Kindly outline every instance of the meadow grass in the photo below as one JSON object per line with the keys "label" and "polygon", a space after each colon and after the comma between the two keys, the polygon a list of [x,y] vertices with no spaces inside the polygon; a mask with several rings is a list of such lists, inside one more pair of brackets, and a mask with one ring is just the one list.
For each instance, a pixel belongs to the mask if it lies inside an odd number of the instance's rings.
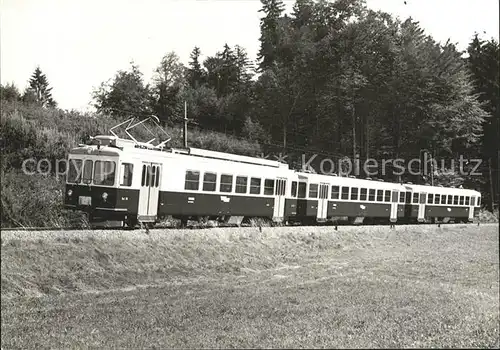
{"label": "meadow grass", "polygon": [[246,228],[219,228],[207,230],[152,230],[149,235],[138,231],[2,232],[1,264],[2,324],[2,348],[76,347],[179,348],[249,348],[470,347],[487,348],[499,346],[499,247],[498,224],[484,225],[427,226],[372,227],[314,227]]}

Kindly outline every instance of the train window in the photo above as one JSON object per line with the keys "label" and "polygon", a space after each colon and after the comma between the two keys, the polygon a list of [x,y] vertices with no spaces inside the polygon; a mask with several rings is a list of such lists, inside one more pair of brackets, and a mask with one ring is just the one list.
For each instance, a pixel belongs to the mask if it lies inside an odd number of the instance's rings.
{"label": "train window", "polygon": [[393,191],[392,194],[392,201],[393,203],[397,203],[398,201],[398,191]]}
{"label": "train window", "polygon": [[150,186],[150,176],[152,172],[151,168],[152,167],[148,165],[147,167],[146,178],[146,184],[144,185],[149,186]]}
{"label": "train window", "polygon": [[219,191],[222,192],[232,192],[232,186],[233,176],[231,175],[226,175],[222,174],[221,177]]}
{"label": "train window", "polygon": [[367,190],[368,192],[367,188],[361,188],[360,193],[360,200],[366,201],[367,197]]}
{"label": "train window", "polygon": [[464,205],[464,196],[460,196],[459,199],[459,203],[460,205]]}
{"label": "train window", "polygon": [[236,179],[236,183],[235,192],[238,193],[246,193],[247,191],[247,182],[248,178],[243,176],[237,176]]}
{"label": "train window", "polygon": [[92,180],[93,166],[93,161],[91,160],[86,160],[84,164],[83,173],[83,183],[89,184]]}
{"label": "train window", "polygon": [[93,183],[96,185],[113,186],[115,182],[115,173],[116,163],[113,161],[96,161],[94,165],[94,172]]}
{"label": "train window", "polygon": [[298,193],[298,198],[305,198],[306,196],[306,191],[307,183],[305,182],[299,182]]}
{"label": "train window", "polygon": [[474,206],[475,204],[475,197],[473,196],[471,197],[471,201],[470,205]]}
{"label": "train window", "polygon": [[412,192],[406,192],[405,201],[406,204],[411,204],[412,196]]}
{"label": "train window", "polygon": [[79,183],[81,179],[82,171],[82,160],[78,159],[70,159],[69,162],[69,168],[67,178],[67,182],[70,183]]}
{"label": "train window", "polygon": [[479,197],[477,198],[477,202],[476,206],[480,206],[481,201],[481,197]]}
{"label": "train window", "polygon": [[261,179],[259,178],[253,178],[252,176],[250,183],[250,194],[260,194],[261,190]]}
{"label": "train window", "polygon": [[375,197],[376,191],[375,189],[369,189],[369,201],[375,201]]}
{"label": "train window", "polygon": [[297,197],[297,193],[298,185],[297,181],[293,181],[292,183],[291,190],[291,196],[293,197]]}
{"label": "train window", "polygon": [[143,165],[142,172],[141,182],[141,186],[144,186],[145,185],[146,173],[146,165]]}
{"label": "train window", "polygon": [[435,194],[434,203],[436,204],[440,204],[440,197],[442,197],[438,194]]}
{"label": "train window", "polygon": [[399,203],[404,203],[405,201],[405,196],[406,192],[401,191],[399,194]]}
{"label": "train window", "polygon": [[154,166],[153,164],[152,168],[152,172],[151,177],[150,186],[153,187],[155,186],[155,183],[157,175],[156,172],[157,166]]}
{"label": "train window", "polygon": [[413,192],[413,204],[418,204],[419,202],[419,193],[415,192],[414,194]]}
{"label": "train window", "polygon": [[310,184],[309,187],[309,198],[317,198],[318,196],[318,184]]}
{"label": "train window", "polygon": [[274,191],[274,182],[276,182],[272,179],[265,179],[264,184],[264,195],[273,195]]}
{"label": "train window", "polygon": [[134,164],[128,163],[122,163],[121,166],[122,180],[120,185],[123,186],[130,186],[132,185],[133,165]]}
{"label": "train window", "polygon": [[156,179],[156,181],[155,186],[158,187],[160,182],[160,168],[161,167],[157,166]]}
{"label": "train window", "polygon": [[467,196],[465,198],[465,205],[467,205],[467,207],[470,203],[470,198],[471,197]]}
{"label": "train window", "polygon": [[199,188],[200,173],[199,171],[187,170],[185,174],[185,190],[198,190]]}
{"label": "train window", "polygon": [[340,189],[339,186],[332,186],[331,193],[331,198],[334,199],[338,199],[339,197],[339,193]]}
{"label": "train window", "polygon": [[377,201],[382,202],[383,200],[383,190],[377,190]]}
{"label": "train window", "polygon": [[321,183],[320,188],[319,198],[323,199],[327,199],[328,197],[328,184],[322,184]]}
{"label": "train window", "polygon": [[277,179],[276,182],[275,191],[275,195],[285,195],[286,193],[286,180],[284,179]]}
{"label": "train window", "polygon": [[359,189],[354,187],[352,188],[351,189],[351,200],[358,200],[358,197]]}
{"label": "train window", "polygon": [[342,187],[341,195],[341,199],[343,199],[347,200],[349,197],[349,187]]}
{"label": "train window", "polygon": [[452,195],[448,195],[447,198],[447,204],[452,204],[452,200],[453,196]]}
{"label": "train window", "polygon": [[453,204],[457,205],[458,203],[458,197],[459,196],[455,195],[453,197]]}
{"label": "train window", "polygon": [[427,196],[427,202],[428,204],[432,204],[433,202],[433,195],[429,193]]}
{"label": "train window", "polygon": [[390,196],[391,192],[389,190],[385,190],[385,196],[384,201],[386,202],[390,202],[391,200]]}
{"label": "train window", "polygon": [[217,177],[216,173],[204,173],[203,184],[203,191],[215,191],[216,189],[216,181]]}
{"label": "train window", "polygon": [[446,204],[446,195],[441,195],[441,204]]}

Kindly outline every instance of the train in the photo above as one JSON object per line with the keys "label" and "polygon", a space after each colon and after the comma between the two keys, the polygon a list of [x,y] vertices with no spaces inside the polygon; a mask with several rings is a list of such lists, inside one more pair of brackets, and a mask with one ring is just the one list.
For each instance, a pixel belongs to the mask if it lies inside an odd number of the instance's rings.
{"label": "train", "polygon": [[478,215],[481,203],[481,193],[472,189],[387,182],[381,180],[363,179],[347,176],[328,175],[290,169],[289,165],[283,162],[188,147],[182,148],[167,147],[165,141],[156,146],[149,142],[140,142],[133,137],[123,138],[110,129],[111,135],[96,135],[90,143],[79,145],[69,151],[64,200],[65,208],[88,213],[91,222],[115,220],[131,228],[141,225],[152,227],[166,217],[180,219],[181,225],[186,225],[189,219],[205,223],[209,220],[238,225],[253,219],[263,220],[282,225],[291,224],[308,225],[322,223],[346,221],[351,224],[382,223],[420,223],[473,222]]}

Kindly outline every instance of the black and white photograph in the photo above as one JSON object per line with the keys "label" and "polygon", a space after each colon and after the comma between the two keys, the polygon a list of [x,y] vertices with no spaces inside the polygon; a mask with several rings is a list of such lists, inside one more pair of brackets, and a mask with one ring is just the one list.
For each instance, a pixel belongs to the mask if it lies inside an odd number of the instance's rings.
{"label": "black and white photograph", "polygon": [[499,231],[500,171],[500,89],[499,0],[0,0],[1,349],[251,349],[500,348],[500,274]]}

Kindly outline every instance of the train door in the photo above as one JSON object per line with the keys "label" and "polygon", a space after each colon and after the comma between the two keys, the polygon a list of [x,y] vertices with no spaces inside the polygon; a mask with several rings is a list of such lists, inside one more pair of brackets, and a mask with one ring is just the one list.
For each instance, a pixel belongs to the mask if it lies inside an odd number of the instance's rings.
{"label": "train door", "polygon": [[393,223],[397,221],[398,203],[399,192],[397,190],[393,190],[392,192],[391,205],[390,218],[390,222]]}
{"label": "train door", "polygon": [[418,222],[424,222],[425,220],[425,206],[427,194],[426,192],[421,192],[420,195],[418,209]]}
{"label": "train door", "polygon": [[473,221],[474,215],[474,207],[475,197],[471,197],[469,203],[469,212],[468,219],[471,223]]}
{"label": "train door", "polygon": [[142,222],[152,222],[156,221],[158,205],[161,173],[161,165],[156,163],[143,162],[142,169],[142,173],[138,207],[138,220]]}
{"label": "train door", "polygon": [[285,202],[286,186],[286,179],[282,178],[277,178],[276,180],[274,202],[273,220],[277,222],[283,221],[284,215]]}
{"label": "train door", "polygon": [[326,220],[327,216],[328,202],[328,184],[322,183],[320,183],[319,190],[319,195],[317,213],[317,219],[318,221],[322,221]]}

